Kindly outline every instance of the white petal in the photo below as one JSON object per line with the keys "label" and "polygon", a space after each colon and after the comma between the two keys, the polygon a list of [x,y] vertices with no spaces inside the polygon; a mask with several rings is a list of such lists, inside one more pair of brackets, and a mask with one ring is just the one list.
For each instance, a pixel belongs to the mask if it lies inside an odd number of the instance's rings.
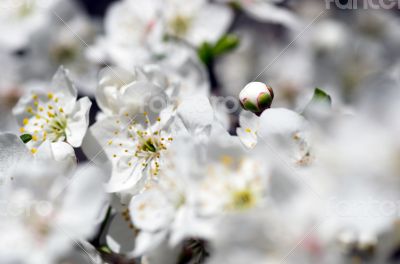
{"label": "white petal", "polygon": [[108,203],[108,197],[107,197],[103,187],[103,172],[94,166],[89,164],[81,166],[70,180],[65,191],[62,204],[62,210],[55,220],[65,231],[72,235],[75,235],[86,238],[92,234],[99,223],[99,219],[102,215],[104,211],[104,205]]}
{"label": "white petal", "polygon": [[309,141],[308,134],[308,123],[302,116],[295,112],[281,108],[275,108],[264,111],[260,118],[260,128],[258,134],[260,140],[259,146],[273,148],[268,150],[273,152],[272,155],[277,154],[284,154],[284,156],[293,162],[297,162],[301,160],[303,156],[307,154]]}
{"label": "white petal", "polygon": [[133,223],[140,229],[150,232],[155,232],[167,228],[171,221],[174,215],[174,210],[173,206],[169,203],[165,196],[159,190],[155,189],[147,189],[142,193],[138,195],[133,198],[130,204],[130,208],[131,216]]}
{"label": "white petal", "polygon": [[299,23],[298,19],[296,18],[294,14],[287,10],[283,8],[277,7],[270,3],[261,2],[263,3],[249,4],[244,4],[243,6],[244,10],[257,19],[263,22],[280,23],[284,25],[289,27],[294,28],[298,27]]}
{"label": "white petal", "polygon": [[199,141],[209,136],[214,119],[214,113],[208,98],[204,96],[195,96],[186,98],[179,106],[177,112],[179,117],[188,131],[195,137],[200,137]]}
{"label": "white petal", "polygon": [[135,245],[135,239],[136,237],[134,229],[130,228],[131,223],[129,219],[127,220],[123,217],[121,213],[117,213],[113,218],[110,223],[106,236],[106,242],[109,248],[114,252],[122,254],[132,253],[134,249]]}
{"label": "white petal", "polygon": [[29,151],[19,137],[13,134],[9,133],[2,133],[0,136],[0,176],[1,174],[0,180],[0,184],[5,181],[7,176],[12,168],[14,166],[24,160],[28,160],[33,158]]}
{"label": "white petal", "polygon": [[[117,101],[119,96],[118,95],[119,90],[124,86],[134,81],[135,77],[133,73],[120,68],[112,67],[106,67],[100,71],[99,76],[99,84],[96,90],[96,101],[102,111],[109,115],[117,113],[118,109]],[[114,94],[109,94],[111,92]]]}
{"label": "white petal", "polygon": [[50,89],[51,89],[55,92],[61,92],[65,97],[66,101],[72,101],[76,100],[77,96],[77,90],[76,88],[70,79],[68,75],[67,70],[63,67],[61,66],[56,73],[53,78],[52,83]]}
{"label": "white petal", "polygon": [[257,135],[259,127],[259,117],[252,113],[252,112],[247,111],[243,111],[240,113],[239,120],[240,126],[236,131],[239,138],[245,146],[249,148],[253,148],[257,143]]}
{"label": "white petal", "polygon": [[266,136],[276,134],[289,134],[298,131],[304,130],[307,126],[307,121],[302,116],[295,112],[287,109],[281,108],[272,108],[274,109],[269,109],[263,112],[263,113],[260,117],[260,123],[259,136],[263,137]]}
{"label": "white petal", "polygon": [[[133,253],[133,256],[142,256],[151,252],[156,248],[161,245],[163,241],[164,241],[167,234],[166,232],[157,232],[153,233],[143,231],[145,232],[140,232],[137,238],[135,249]],[[166,263],[165,260],[170,258],[166,258],[165,253],[162,258],[164,259],[163,264]],[[155,263],[153,262],[148,262],[151,263]]]}
{"label": "white petal", "polygon": [[232,10],[228,7],[223,5],[215,4],[206,4],[199,11],[196,15],[192,28],[187,36],[187,40],[194,45],[198,46],[205,42],[215,43],[228,29],[230,25],[233,18],[233,14]]}
{"label": "white petal", "polygon": [[68,119],[67,127],[66,131],[67,141],[69,143],[74,147],[79,147],[82,143],[82,141],[86,133],[89,123],[89,113],[91,105],[92,104],[88,97],[83,97],[76,103],[73,111]]}
{"label": "white petal", "polygon": [[166,107],[168,102],[167,96],[163,90],[150,82],[146,81],[138,81],[127,86],[125,92],[123,93],[121,103],[123,104],[123,108],[119,111],[122,113],[129,112],[131,115],[139,113],[147,112],[150,114],[154,113],[158,113]]}
{"label": "white petal", "polygon": [[70,145],[64,142],[55,142],[45,141],[39,147],[35,156],[38,160],[39,159],[46,161],[52,160],[56,161],[59,166],[60,166],[60,170],[65,172],[66,174],[77,166],[77,161],[74,150]]}
{"label": "white petal", "polygon": [[112,174],[108,183],[107,181],[106,188],[107,192],[113,193],[114,192],[120,192],[124,191],[128,192],[132,194],[136,194],[141,191],[144,186],[145,182],[147,181],[147,177],[149,168],[143,168],[141,161],[132,161],[132,167],[128,166],[124,159],[119,159],[120,162],[117,164],[113,164]]}

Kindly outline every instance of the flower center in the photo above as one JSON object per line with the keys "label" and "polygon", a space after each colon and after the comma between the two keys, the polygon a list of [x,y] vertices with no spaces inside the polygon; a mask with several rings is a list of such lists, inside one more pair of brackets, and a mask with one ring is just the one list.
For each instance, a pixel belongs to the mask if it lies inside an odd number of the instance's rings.
{"label": "flower center", "polygon": [[245,210],[253,207],[255,203],[255,198],[253,194],[250,189],[244,189],[242,190],[238,190],[233,192],[232,194],[232,198],[231,209],[238,210]]}
{"label": "flower center", "polygon": [[184,36],[188,31],[190,27],[191,21],[190,17],[179,15],[178,15],[171,19],[169,24],[171,29],[172,33],[177,36],[180,37]]}
{"label": "flower center", "polygon": [[62,44],[64,45],[59,45],[50,50],[50,54],[54,61],[61,64],[62,63],[68,63],[74,60],[77,56],[77,48],[72,45]]}
{"label": "flower center", "polygon": [[[33,143],[47,140],[47,139],[53,142],[59,141],[63,141],[67,138],[65,132],[67,125],[67,116],[64,112],[63,108],[58,106],[59,99],[52,93],[48,93],[47,96],[32,94],[33,104],[26,108],[27,117],[23,119],[23,125],[20,129],[21,134],[28,133],[32,135],[32,139]],[[36,152],[36,148],[31,148],[32,153]]]}
{"label": "flower center", "polygon": [[[123,150],[121,155],[113,154],[113,158],[120,158],[125,159],[123,163],[129,167],[133,167],[138,163],[144,168],[150,165],[150,171],[152,176],[156,176],[159,174],[160,164],[160,158],[163,151],[167,150],[167,147],[173,139],[171,136],[159,126],[157,126],[161,120],[159,117],[156,124],[152,126],[146,112],[144,113],[146,126],[139,125],[134,122],[128,126],[127,141],[124,140],[116,144]],[[112,139],[108,142],[108,146],[114,144]],[[120,132],[119,130],[114,132],[114,135],[118,135]],[[117,120],[117,124],[121,121]],[[134,148],[131,147],[133,144]]]}

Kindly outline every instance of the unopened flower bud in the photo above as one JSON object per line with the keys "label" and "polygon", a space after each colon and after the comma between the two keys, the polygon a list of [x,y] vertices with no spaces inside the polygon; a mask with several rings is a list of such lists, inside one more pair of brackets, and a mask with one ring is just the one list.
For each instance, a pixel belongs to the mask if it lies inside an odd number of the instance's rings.
{"label": "unopened flower bud", "polygon": [[239,95],[239,99],[241,104],[244,109],[252,112],[256,114],[260,114],[266,109],[270,108],[274,97],[274,94],[272,88],[263,83],[259,82],[251,82],[245,86],[242,90]]}

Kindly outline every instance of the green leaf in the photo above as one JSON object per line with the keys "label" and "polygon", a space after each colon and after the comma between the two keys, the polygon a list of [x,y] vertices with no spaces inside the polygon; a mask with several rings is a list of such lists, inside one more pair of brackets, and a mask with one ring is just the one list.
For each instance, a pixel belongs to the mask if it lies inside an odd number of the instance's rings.
{"label": "green leaf", "polygon": [[215,57],[226,53],[231,51],[236,48],[239,44],[239,39],[236,35],[230,34],[222,36],[219,40],[218,40],[213,49],[213,53]]}
{"label": "green leaf", "polygon": [[316,113],[320,113],[331,110],[332,102],[331,96],[321,89],[319,88],[315,88],[313,96],[309,103],[306,106],[302,113],[305,117],[312,118],[315,114]]}
{"label": "green leaf", "polygon": [[332,103],[332,101],[331,96],[321,89],[319,88],[315,88],[313,97],[312,98],[311,102],[319,102],[323,101],[328,103],[330,106]]}
{"label": "green leaf", "polygon": [[198,49],[198,55],[200,59],[204,64],[209,65],[213,59],[214,55],[213,52],[213,48],[210,43],[206,42],[205,41]]}
{"label": "green leaf", "polygon": [[231,51],[236,48],[239,44],[239,38],[236,36],[232,34],[222,36],[215,44],[212,44],[208,42],[203,43],[198,49],[198,55],[202,62],[208,65],[217,57],[221,55],[225,54]]}
{"label": "green leaf", "polygon": [[32,140],[32,135],[28,134],[24,134],[20,136],[21,139],[25,144]]}
{"label": "green leaf", "polygon": [[112,254],[112,252],[110,248],[107,246],[106,245],[99,247],[98,250],[99,251],[103,253],[110,254]]}

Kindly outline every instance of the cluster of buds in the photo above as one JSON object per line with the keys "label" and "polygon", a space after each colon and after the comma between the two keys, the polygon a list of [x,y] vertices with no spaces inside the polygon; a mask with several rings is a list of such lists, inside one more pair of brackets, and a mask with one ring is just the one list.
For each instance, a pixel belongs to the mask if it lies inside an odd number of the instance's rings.
{"label": "cluster of buds", "polygon": [[245,86],[242,90],[239,95],[239,99],[242,107],[246,110],[250,111],[258,115],[259,115],[265,110],[271,107],[272,102],[274,97],[274,94],[272,88],[263,83],[259,82],[251,82]]}

